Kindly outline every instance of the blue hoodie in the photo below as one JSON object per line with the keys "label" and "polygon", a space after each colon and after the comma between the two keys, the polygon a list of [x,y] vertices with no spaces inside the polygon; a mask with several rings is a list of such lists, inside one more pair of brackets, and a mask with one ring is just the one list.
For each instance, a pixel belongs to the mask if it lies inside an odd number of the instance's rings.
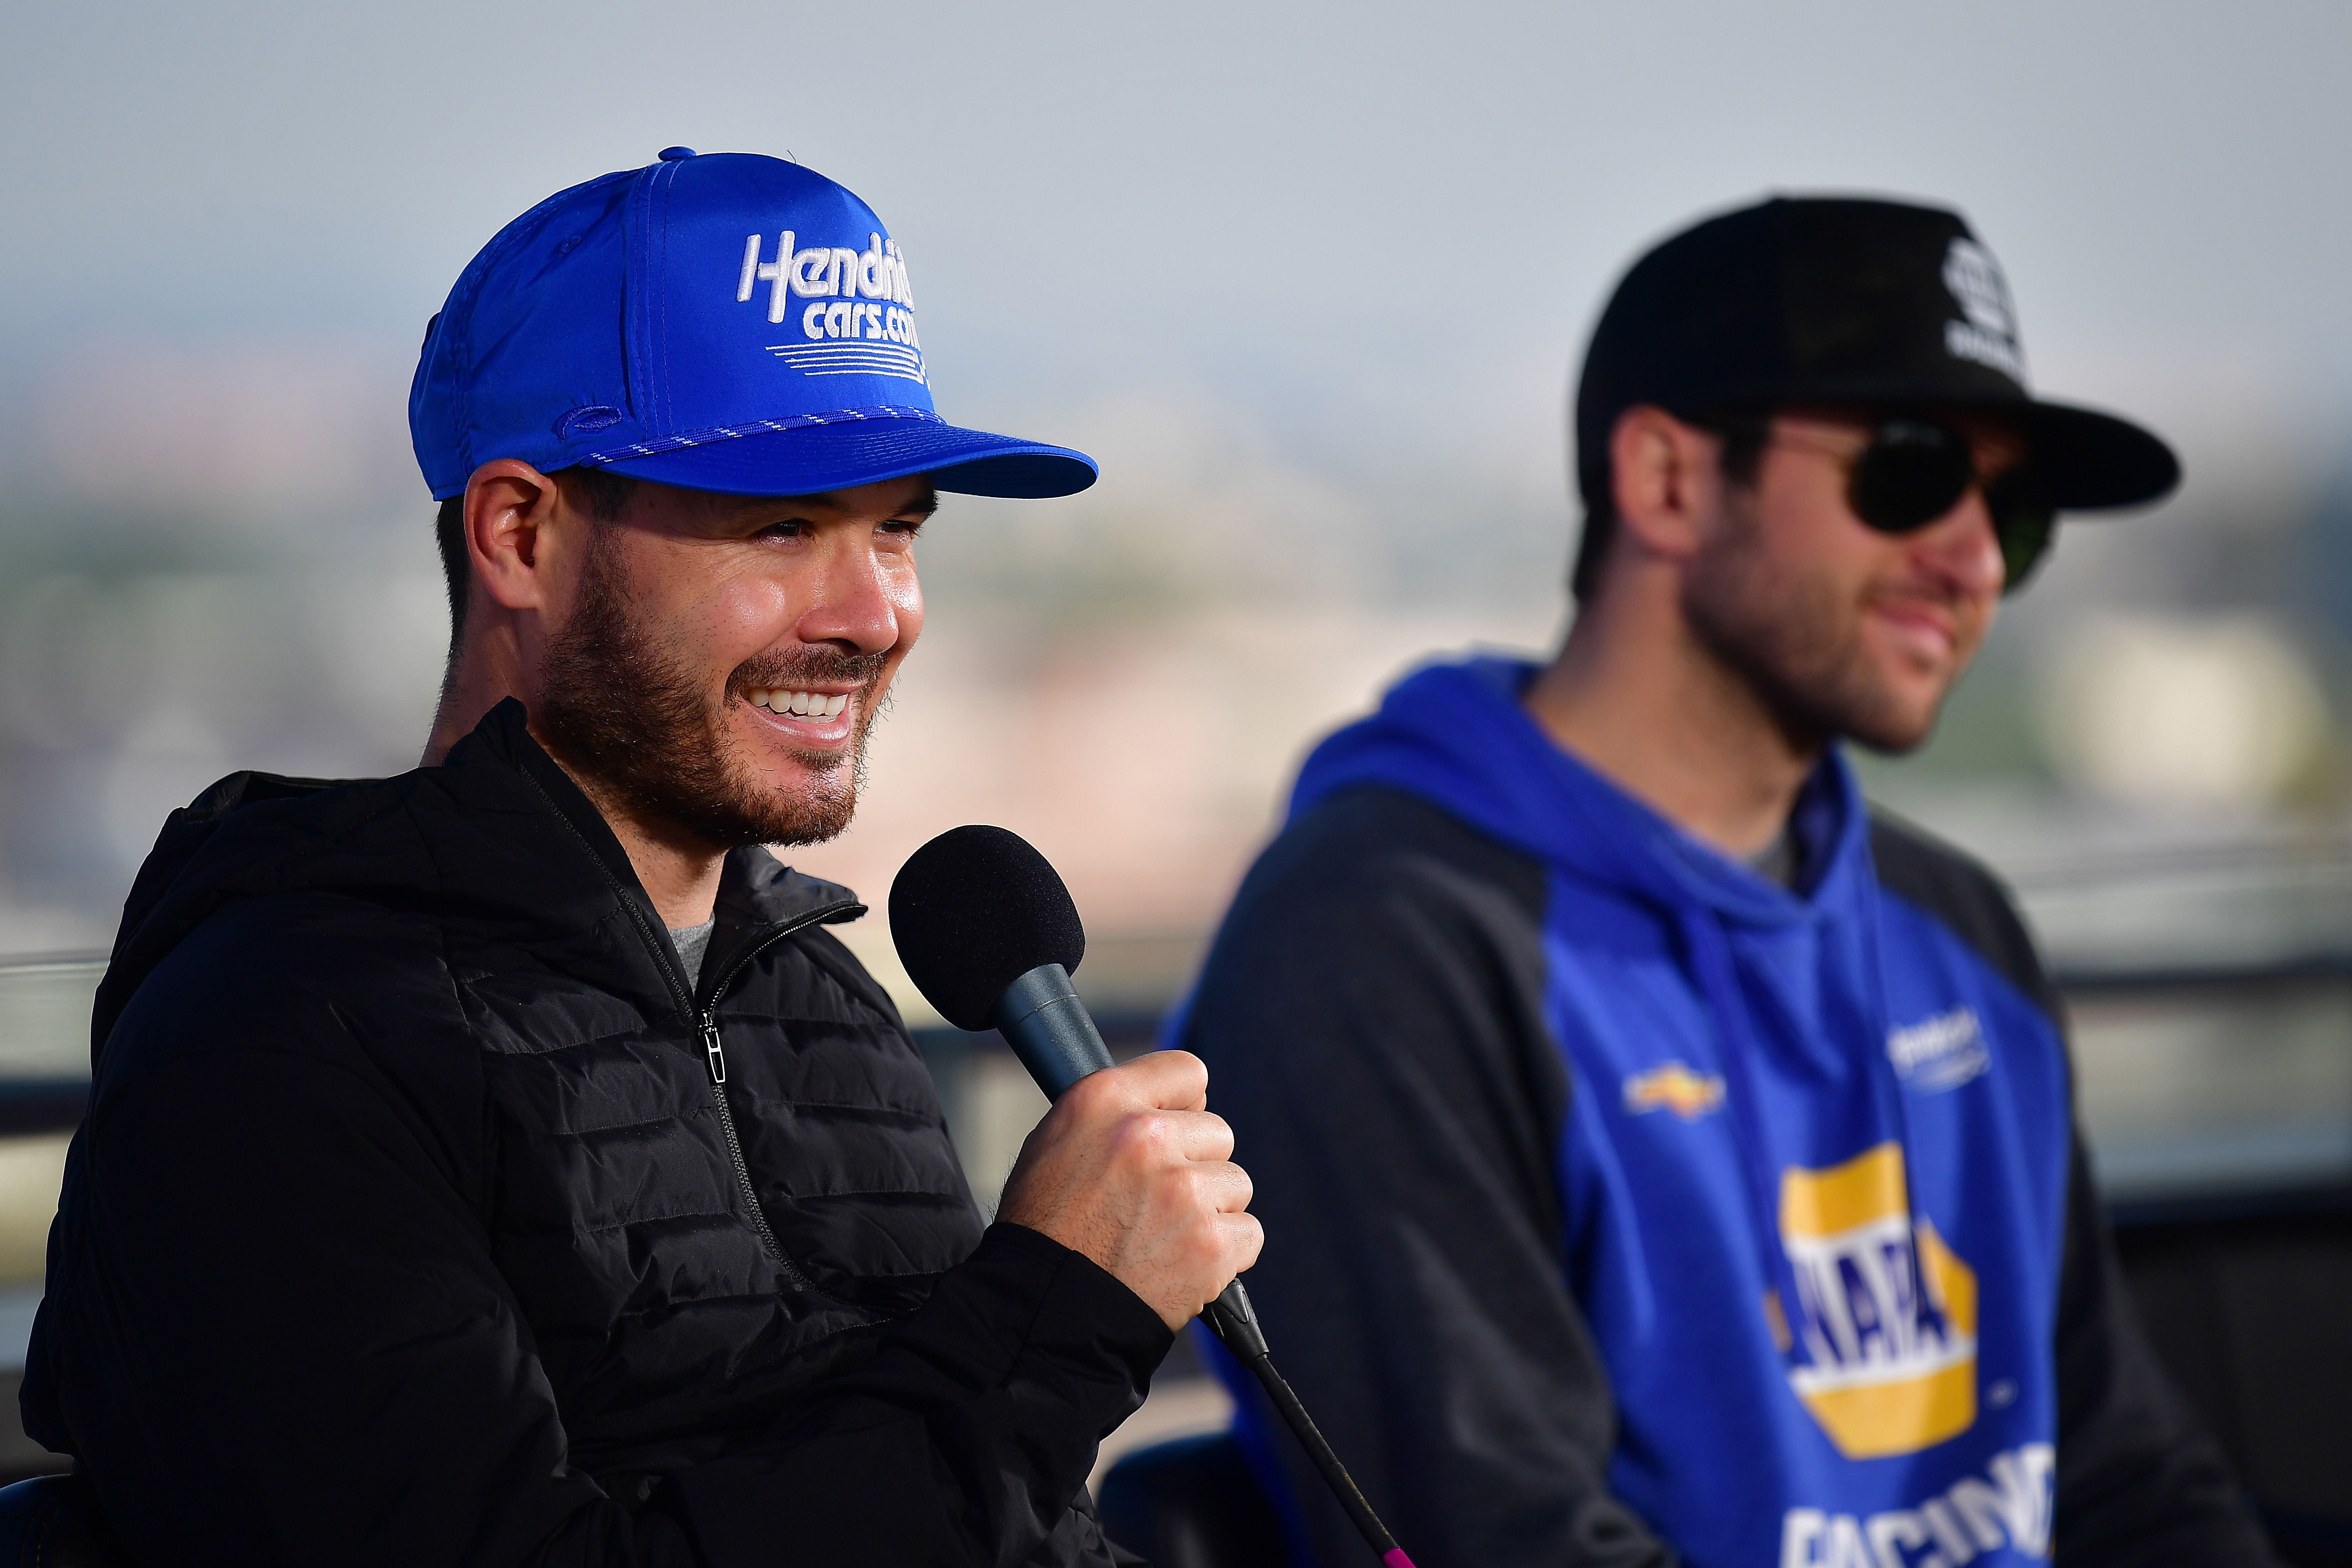
{"label": "blue hoodie", "polygon": [[[2103,1325],[2120,1311],[2075,1163],[2064,1040],[2022,932],[1981,872],[1871,816],[1842,758],[1823,761],[1791,818],[1804,865],[1793,891],[1696,840],[1556,746],[1519,706],[1529,665],[1482,659],[1424,667],[1391,691],[1378,714],[1328,738],[1305,763],[1284,835],[1250,876],[1173,1037],[1210,1059],[1216,1106],[1235,1123],[1268,1226],[1267,1259],[1251,1277],[1276,1350],[1349,1462],[1369,1467],[1375,1505],[1421,1511],[1416,1526],[1491,1563],[1548,1528],[1585,1542],[1645,1530],[1692,1563],[1800,1568],[1943,1568],[2041,1559],[2051,1551],[2061,1422],[2146,1426],[2157,1455],[2184,1456],[2199,1440],[2171,1417],[2135,1337],[2101,1327],[2076,1336],[2129,1411],[2061,1412],[2062,1270]],[[1546,1244],[1601,1371],[1606,1489],[1631,1521],[1557,1524],[1499,1433],[1549,1431],[1550,1413],[1475,1393],[1516,1330],[1549,1309],[1496,1307],[1496,1286],[1441,1278],[1403,1311],[1374,1301],[1401,1277],[1482,1270],[1517,1233],[1465,1243],[1510,1185],[1448,1174],[1482,1159],[1505,1165],[1512,1131],[1468,1132],[1487,1111],[1441,1103],[1453,1078],[1564,1085],[1544,1134],[1553,1190],[1520,1201]],[[1513,968],[1511,931],[1447,936],[1447,924],[1499,926],[1496,901],[1407,867],[1416,890],[1391,900],[1378,867],[1426,851],[1442,831],[1391,811],[1391,828],[1327,828],[1369,792],[1432,805],[1526,873],[1527,960]],[[1483,1035],[1516,985],[1550,1062],[1487,1073],[1456,1040]],[[1225,1364],[1243,1431],[1304,1541],[1295,1467],[1278,1475],[1265,1415]],[[1386,1171],[1422,1157],[1429,1189],[1458,1188],[1419,1218],[1349,1212],[1350,1205],[1412,1207],[1423,1183]],[[1427,1496],[1445,1444],[1482,1452],[1483,1475]],[[1414,1078],[1438,1087],[1384,1123],[1379,1082]],[[1381,919],[1438,932],[1332,956]],[[1461,1374],[1415,1385],[1399,1367],[1423,1343]],[[1516,1510],[1525,1521],[1479,1535],[1460,1515]],[[2185,1474],[2233,1508],[2203,1448]],[[1450,1555],[1390,1519],[1424,1568]],[[1389,1364],[1320,1366],[1342,1345]],[[1380,1151],[1350,1174],[1352,1127]],[[1443,994],[1420,1025],[1410,987]],[[1346,1018],[1348,987],[1380,998]],[[1531,1542],[1528,1562],[1574,1557]],[[1452,1244],[1472,1260],[1430,1262]]]}

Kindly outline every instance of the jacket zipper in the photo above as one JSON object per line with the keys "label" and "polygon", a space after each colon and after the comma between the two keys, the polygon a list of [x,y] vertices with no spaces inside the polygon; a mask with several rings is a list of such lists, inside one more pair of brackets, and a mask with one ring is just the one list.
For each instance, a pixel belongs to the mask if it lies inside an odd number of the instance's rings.
{"label": "jacket zipper", "polygon": [[767,1255],[777,1264],[795,1289],[814,1291],[817,1288],[797,1263],[782,1249],[760,1205],[725,1089],[725,1061],[715,1013],[718,998],[751,956],[774,942],[821,919],[830,909],[815,911],[801,919],[774,927],[741,953],[712,991],[709,1006],[698,1008],[667,941],[657,938],[635,904],[624,895],[623,902],[674,992],[682,1016],[695,1021],[705,1053],[710,1090],[738,1186],[750,1220]]}
{"label": "jacket zipper", "polygon": [[780,940],[853,904],[845,904],[815,910],[796,920],[773,926],[737,954],[726,971],[710,989],[708,1002],[697,1010],[683,988],[681,976],[670,967],[667,954],[656,953],[686,1001],[686,1010],[697,1019],[713,1098],[740,1190],[751,1222],[766,1251],[798,1289],[823,1293],[780,1246],[760,1204],[725,1090],[726,1064],[716,1009],[719,999],[740,972],[761,952]]}
{"label": "jacket zipper", "polygon": [[816,1285],[780,1245],[761,1207],[724,1087],[726,1070],[716,1015],[717,1000],[750,960],[775,942],[857,905],[855,899],[827,905],[773,926],[739,953],[710,993],[709,1004],[698,1008],[666,936],[656,934],[645,913],[527,767],[519,770],[560,822],[572,832],[613,888],[671,988],[682,1017],[696,1021],[705,1054],[711,1091],[739,1187],[751,1221],[765,1250],[794,1288],[835,1299]]}

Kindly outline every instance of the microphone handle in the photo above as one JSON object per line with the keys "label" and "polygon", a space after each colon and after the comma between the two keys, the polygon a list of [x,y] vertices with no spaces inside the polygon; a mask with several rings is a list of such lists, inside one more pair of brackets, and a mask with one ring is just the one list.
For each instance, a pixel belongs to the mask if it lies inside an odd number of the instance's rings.
{"label": "microphone handle", "polygon": [[[989,1019],[1049,1099],[1055,1099],[1081,1078],[1115,1063],[1066,970],[1057,962],[1034,967],[1007,987]],[[1287,1383],[1274,1367],[1264,1333],[1242,1282],[1236,1278],[1203,1310],[1202,1316],[1228,1349],[1256,1378],[1360,1532],[1389,1568],[1414,1568],[1411,1561],[1376,1515]]]}
{"label": "microphone handle", "polygon": [[1049,1099],[1056,1099],[1080,1078],[1114,1065],[1113,1059],[1063,965],[1051,962],[1025,972],[1008,986],[991,1012],[989,1021],[1003,1034],[1016,1056]]}

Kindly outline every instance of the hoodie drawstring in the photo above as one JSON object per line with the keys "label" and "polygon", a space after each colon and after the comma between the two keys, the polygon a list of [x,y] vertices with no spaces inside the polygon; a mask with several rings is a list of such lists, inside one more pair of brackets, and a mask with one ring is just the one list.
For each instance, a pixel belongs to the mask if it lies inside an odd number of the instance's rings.
{"label": "hoodie drawstring", "polygon": [[1793,1355],[1800,1342],[1801,1303],[1793,1268],[1780,1241],[1777,1172],[1769,1164],[1769,1145],[1764,1134],[1752,1064],[1758,1048],[1743,1002],[1729,943],[1711,911],[1687,904],[1677,910],[1678,923],[1709,1013],[1717,1022],[1718,1069],[1726,1081],[1735,1149],[1742,1170],[1762,1272],[1779,1297],[1781,1322],[1789,1338],[1782,1354]]}
{"label": "hoodie drawstring", "polygon": [[[1726,1082],[1734,1139],[1751,1208],[1761,1268],[1779,1297],[1780,1321],[1789,1336],[1785,1352],[1793,1361],[1812,1359],[1803,1333],[1803,1298],[1780,1228],[1779,1172],[1772,1161],[1753,1069],[1759,1049],[1741,990],[1730,942],[1712,910],[1686,904],[1675,913],[1696,980],[1718,1028],[1719,1069]],[[1867,1051],[1864,1069],[1882,1124],[1892,1130],[1903,1163],[1906,1222],[1916,1235],[1919,1205],[1911,1183],[1913,1141],[1906,1095],[1883,1047]],[[1866,896],[1866,916],[1858,923],[1862,979],[1867,989],[1867,1013],[1856,1021],[1868,1040],[1883,1043],[1892,1027],[1874,896]],[[1912,1300],[1927,1300],[1916,1243],[1909,1249]]]}

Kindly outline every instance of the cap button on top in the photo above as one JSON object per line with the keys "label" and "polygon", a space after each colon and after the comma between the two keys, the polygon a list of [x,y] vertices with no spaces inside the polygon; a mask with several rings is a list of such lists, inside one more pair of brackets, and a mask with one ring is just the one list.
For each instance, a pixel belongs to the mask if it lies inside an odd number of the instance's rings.
{"label": "cap button on top", "polygon": [[662,149],[656,156],[660,162],[670,162],[691,158],[697,155],[693,148],[682,146],[674,146]]}

